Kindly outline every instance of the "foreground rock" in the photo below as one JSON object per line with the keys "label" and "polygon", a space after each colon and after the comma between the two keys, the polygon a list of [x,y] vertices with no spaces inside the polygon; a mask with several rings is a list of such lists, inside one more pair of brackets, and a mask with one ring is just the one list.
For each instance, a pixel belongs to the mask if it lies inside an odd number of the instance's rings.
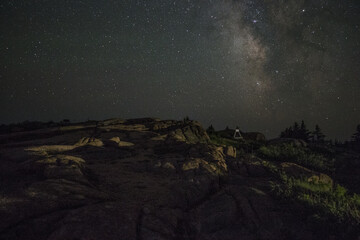
{"label": "foreground rock", "polygon": [[296,218],[290,208],[285,208],[269,195],[269,186],[270,176],[258,158],[241,159],[236,154],[236,149],[229,147],[224,148],[210,144],[209,138],[198,122],[163,121],[147,118],[129,120],[115,119],[83,125],[79,124],[65,127],[43,129],[35,131],[14,133],[0,136],[0,239],[170,239],[316,239],[308,230],[305,222]]}

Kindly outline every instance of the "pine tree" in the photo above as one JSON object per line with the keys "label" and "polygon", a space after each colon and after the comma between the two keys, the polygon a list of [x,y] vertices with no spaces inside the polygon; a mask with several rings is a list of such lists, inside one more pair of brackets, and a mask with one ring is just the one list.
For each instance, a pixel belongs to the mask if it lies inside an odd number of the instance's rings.
{"label": "pine tree", "polygon": [[293,126],[289,126],[291,127],[285,129],[284,131],[280,133],[280,138],[290,138],[301,139],[305,141],[309,141],[310,136],[310,132],[307,128],[304,122],[305,121],[302,121],[300,127],[298,122],[294,122]]}
{"label": "pine tree", "polygon": [[319,126],[320,125],[316,125],[315,127],[315,131],[313,132],[314,138],[315,141],[318,142],[324,142],[325,136],[322,132],[322,131]]}
{"label": "pine tree", "polygon": [[294,122],[293,129],[293,130],[295,133],[299,131],[300,127],[299,129],[299,125],[298,122]]}
{"label": "pine tree", "polygon": [[301,140],[308,141],[309,139],[310,133],[305,124],[303,120],[302,120],[299,132],[299,137],[297,138],[303,139]]}
{"label": "pine tree", "polygon": [[282,133],[281,131],[280,137],[283,138],[291,138],[293,134],[293,132],[292,127],[288,127],[290,128],[286,128]]}
{"label": "pine tree", "polygon": [[304,120],[301,121],[301,125],[300,129],[302,130],[306,129],[306,127],[304,121]]}
{"label": "pine tree", "polygon": [[286,138],[287,137],[288,129],[287,127],[285,130],[280,133],[280,138]]}
{"label": "pine tree", "polygon": [[360,143],[360,124],[358,125],[357,126],[356,131],[352,136],[352,141]]}
{"label": "pine tree", "polygon": [[207,133],[209,133],[210,134],[215,132],[215,130],[213,126],[214,125],[210,125],[207,129],[207,131],[206,129]]}

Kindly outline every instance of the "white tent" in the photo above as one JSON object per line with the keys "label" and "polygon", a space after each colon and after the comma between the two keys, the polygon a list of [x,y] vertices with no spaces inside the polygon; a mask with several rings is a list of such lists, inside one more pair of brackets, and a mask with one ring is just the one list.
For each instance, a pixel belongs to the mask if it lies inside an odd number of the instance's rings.
{"label": "white tent", "polygon": [[237,129],[235,130],[233,138],[236,139],[242,139],[243,138],[240,132],[239,128],[235,128]]}

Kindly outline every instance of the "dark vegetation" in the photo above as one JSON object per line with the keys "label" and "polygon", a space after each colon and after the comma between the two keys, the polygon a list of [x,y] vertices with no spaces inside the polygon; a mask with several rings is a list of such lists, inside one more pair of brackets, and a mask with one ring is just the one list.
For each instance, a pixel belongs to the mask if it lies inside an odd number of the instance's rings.
{"label": "dark vegetation", "polygon": [[324,172],[332,174],[334,171],[334,159],[328,158],[322,154],[317,153],[308,148],[301,147],[297,147],[291,144],[282,144],[280,145],[274,145],[264,146],[260,147],[258,153],[261,157],[272,161],[289,162],[293,162],[313,170]]}
{"label": "dark vegetation", "polygon": [[341,239],[356,239],[359,233],[360,225],[360,196],[354,193],[350,193],[347,189],[338,184],[331,185],[329,184],[315,184],[302,179],[297,179],[284,173],[273,165],[268,165],[277,181],[272,182],[272,192],[277,199],[287,204],[293,204],[295,212],[297,211],[306,218],[309,225],[316,234],[320,237],[325,237],[331,235]]}
{"label": "dark vegetation", "polygon": [[[294,211],[305,217],[308,224],[319,238],[331,236],[341,239],[357,239],[360,233],[360,186],[360,125],[356,127],[356,132],[351,136],[351,140],[343,143],[336,141],[326,141],[325,135],[317,124],[313,131],[309,131],[303,120],[300,124],[296,123],[282,131],[279,138],[290,139],[299,139],[307,143],[304,147],[291,142],[275,144],[245,140],[246,139],[237,140],[233,139],[228,128],[222,131],[216,131],[212,125],[207,130],[213,144],[230,145],[236,147],[239,156],[251,153],[267,161],[265,165],[275,179],[271,182],[273,196],[285,204],[290,204]],[[288,175],[278,166],[282,162],[292,162],[312,170],[329,175],[333,180],[334,184],[318,184],[310,182],[304,178],[297,178]]]}
{"label": "dark vegetation", "polygon": [[323,143],[325,140],[325,136],[322,132],[321,128],[317,124],[315,127],[314,131],[309,131],[306,126],[304,121],[301,121],[301,122],[300,126],[298,122],[296,122],[291,126],[287,128],[280,134],[280,138],[292,138],[299,139],[303,140],[307,142],[314,142]]}

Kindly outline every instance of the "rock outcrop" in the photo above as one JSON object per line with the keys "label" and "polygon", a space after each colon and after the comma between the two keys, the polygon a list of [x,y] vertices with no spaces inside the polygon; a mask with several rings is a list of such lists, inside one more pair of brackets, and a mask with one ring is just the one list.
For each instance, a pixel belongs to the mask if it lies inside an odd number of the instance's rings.
{"label": "rock outcrop", "polygon": [[[35,132],[19,133],[0,136],[0,239],[47,239],[51,240],[64,239],[168,239],[223,239],[316,239],[307,228],[306,222],[288,220],[294,218],[291,208],[283,208],[269,195],[270,175],[262,164],[262,160],[255,157],[238,158],[235,148],[211,145],[208,135],[198,122],[191,121],[187,122],[147,118],[130,120],[114,119],[92,123],[92,125],[70,125],[65,127],[44,129]],[[318,175],[320,181],[325,178]]]}

